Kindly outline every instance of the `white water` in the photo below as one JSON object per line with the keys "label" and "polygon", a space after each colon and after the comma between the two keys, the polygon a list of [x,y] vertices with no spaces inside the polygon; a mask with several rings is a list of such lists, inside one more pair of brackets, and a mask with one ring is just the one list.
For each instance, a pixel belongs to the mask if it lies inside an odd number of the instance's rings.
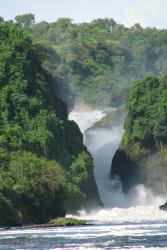
{"label": "white water", "polygon": [[137,224],[127,224],[123,223],[119,224],[111,224],[95,225],[80,227],[72,227],[48,228],[34,229],[10,230],[0,231],[0,250],[9,250],[22,249],[35,250],[39,249],[48,250],[60,249],[69,250],[88,250],[109,249],[107,250],[116,249],[131,249],[135,250],[148,248],[149,250],[166,249],[167,243],[166,236],[167,238],[167,228],[166,224],[158,223],[143,223]]}
{"label": "white water", "polygon": [[95,123],[105,116],[105,112],[96,110],[87,112],[73,111],[69,114],[69,119],[73,120],[77,123],[81,130],[84,135],[84,143],[92,155],[93,156],[95,168],[94,169],[94,173],[100,196],[105,208],[97,212],[92,211],[92,214],[87,214],[83,211],[80,212],[80,217],[86,219],[93,220],[104,223],[117,222],[134,222],[149,221],[167,220],[167,214],[159,210],[159,205],[164,203],[166,197],[156,197],[150,190],[146,189],[143,185],[139,185],[132,190],[127,196],[122,191],[121,183],[118,178],[112,179],[109,178],[109,174],[111,166],[112,159],[119,145],[123,131],[123,124],[117,124],[116,126],[109,129],[96,128],[87,130],[87,129],[92,127]]}
{"label": "white water", "polygon": [[[116,197],[111,197],[111,190],[113,189],[113,185],[120,185],[119,181],[111,182],[109,175],[111,166],[111,162],[115,152],[118,147],[123,131],[123,125],[119,124],[111,130],[112,129],[105,129],[101,128],[89,130],[86,130],[91,127],[99,120],[106,115],[106,112],[96,110],[91,112],[82,112],[74,111],[69,114],[69,119],[75,121],[84,135],[84,143],[93,157],[95,167],[94,169],[94,173],[100,196],[101,200],[105,207],[111,207],[113,204],[118,206],[117,202],[122,202],[120,198],[116,200]],[[120,194],[122,192],[120,186],[119,190]],[[117,189],[118,192],[118,186]]]}
{"label": "white water", "polygon": [[91,225],[70,227],[49,228],[31,229],[22,229],[0,230],[0,250],[52,250],[56,249],[73,250],[109,250],[113,249],[118,250],[126,249],[137,250],[145,249],[152,250],[162,249],[167,250],[167,213],[158,209],[159,205],[164,202],[163,197],[157,197],[148,190],[143,185],[139,185],[127,196],[122,193],[121,185],[118,179],[110,180],[108,175],[110,170],[112,158],[119,144],[123,130],[123,124],[118,124],[110,129],[100,129],[86,130],[105,115],[103,111],[81,112],[74,111],[70,114],[69,118],[76,121],[84,134],[84,141],[91,153],[94,159],[95,169],[95,176],[98,186],[100,196],[105,205],[105,207],[99,211],[93,211],[87,215],[84,211],[80,211],[80,216],[92,224]]}

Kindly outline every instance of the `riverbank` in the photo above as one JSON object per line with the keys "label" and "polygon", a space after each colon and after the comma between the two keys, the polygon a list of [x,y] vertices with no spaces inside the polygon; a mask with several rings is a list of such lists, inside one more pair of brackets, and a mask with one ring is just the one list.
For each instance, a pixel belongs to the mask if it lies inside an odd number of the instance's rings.
{"label": "riverbank", "polygon": [[40,224],[20,225],[22,226],[3,226],[2,229],[14,229],[12,228],[19,229],[26,229],[45,228],[58,227],[73,226],[82,226],[87,225],[86,222],[86,220],[82,220],[74,218],[68,218],[60,217],[49,221],[48,223]]}

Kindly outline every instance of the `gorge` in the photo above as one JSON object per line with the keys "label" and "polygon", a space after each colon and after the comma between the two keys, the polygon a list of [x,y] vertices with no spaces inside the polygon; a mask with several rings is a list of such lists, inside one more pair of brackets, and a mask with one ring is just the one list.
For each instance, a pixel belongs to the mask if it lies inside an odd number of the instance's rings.
{"label": "gorge", "polygon": [[[60,19],[53,23],[42,22],[35,24],[33,15],[28,14],[11,21],[5,21],[0,17],[0,169],[0,225],[8,227],[46,223],[58,217],[77,217],[86,219],[88,225],[59,228],[4,228],[0,231],[0,249],[120,249],[163,248],[167,246],[167,212],[159,210],[159,205],[163,204],[166,198],[167,159],[167,77],[163,75],[159,77],[152,76],[166,73],[166,44],[167,34],[166,30],[158,30],[151,28],[143,28],[137,24],[130,28],[118,24],[112,19],[99,19],[88,23],[76,24],[67,18]],[[28,27],[24,22],[28,15],[33,22]]]}
{"label": "gorge", "polygon": [[[105,209],[110,209],[115,207],[122,208],[127,208],[132,206],[136,206],[153,205],[156,210],[158,210],[158,206],[161,202],[165,201],[166,196],[162,189],[159,195],[152,189],[143,182],[139,182],[137,178],[133,173],[125,159],[119,164],[115,163],[119,146],[124,133],[123,129],[125,117],[125,113],[124,109],[119,112],[119,108],[108,111],[90,110],[78,110],[76,107],[69,115],[69,119],[75,121],[79,126],[81,130],[84,135],[84,143],[87,147],[93,158],[94,166],[95,164],[94,173],[100,197]],[[117,175],[113,174],[110,178],[110,172],[114,173],[115,169],[111,169],[111,165],[119,170],[123,172],[123,177],[133,178],[134,185],[129,186],[132,182],[129,181],[127,185],[123,183],[121,177],[117,171]],[[108,112],[113,114],[111,120],[107,121],[109,123],[105,125],[104,124],[100,125],[99,121],[104,119]],[[123,159],[119,155],[117,161]],[[125,170],[130,171],[129,174],[124,173]],[[127,188],[128,192],[125,192]],[[135,165],[132,166],[135,168]],[[137,168],[135,171],[137,172]]]}
{"label": "gorge", "polygon": [[[1,249],[5,249],[6,243],[14,250],[13,246],[23,249],[34,249],[35,247],[47,249],[57,249],[74,250],[89,249],[93,250],[104,249],[133,249],[137,250],[146,249],[153,250],[162,249],[166,249],[167,242],[166,238],[167,232],[166,224],[167,220],[167,213],[159,210],[158,205],[163,201],[162,197],[151,196],[148,190],[142,185],[138,186],[131,195],[123,194],[119,180],[110,179],[110,170],[112,157],[119,146],[123,130],[124,116],[114,122],[115,126],[109,129],[103,128],[99,128],[98,120],[105,118],[106,111],[89,110],[73,110],[69,115],[69,119],[76,121],[84,134],[84,143],[87,145],[93,156],[95,165],[94,172],[98,187],[100,196],[105,206],[97,210],[94,209],[88,213],[82,209],[77,217],[86,219],[89,225],[83,227],[79,226],[60,228],[40,229],[17,229],[0,231]],[[101,151],[107,155],[106,160],[100,161]],[[103,169],[98,166],[99,162],[103,165]],[[70,214],[66,216],[73,217]],[[102,134],[107,136],[102,137]],[[102,174],[101,170],[104,170]]]}

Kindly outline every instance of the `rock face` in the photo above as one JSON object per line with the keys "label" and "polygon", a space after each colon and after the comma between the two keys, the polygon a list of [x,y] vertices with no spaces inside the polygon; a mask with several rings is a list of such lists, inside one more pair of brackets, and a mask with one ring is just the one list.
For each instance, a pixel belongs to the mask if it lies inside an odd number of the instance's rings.
{"label": "rock face", "polygon": [[163,205],[159,206],[159,209],[166,211],[167,211],[167,200]]}
{"label": "rock face", "polygon": [[154,77],[148,77],[142,80],[134,82],[131,91],[127,97],[126,104],[127,116],[125,122],[125,132],[120,144],[119,148],[116,152],[112,161],[111,176],[118,175],[122,183],[124,192],[127,192],[134,186],[138,184],[143,184],[157,194],[166,194],[167,188],[167,132],[166,134],[167,128],[166,122],[167,118],[167,111],[166,107],[167,93],[166,87],[167,83],[167,77],[165,77],[158,79]]}
{"label": "rock face", "polygon": [[111,175],[118,175],[120,178],[124,192],[128,192],[131,188],[139,184],[143,184],[147,187],[151,189],[158,194],[166,194],[167,186],[167,160],[163,152],[158,150],[153,152],[153,151],[141,152],[138,155],[138,157],[131,155],[126,148],[122,150],[120,147],[116,152],[112,161]]}
{"label": "rock face", "polygon": [[124,192],[128,192],[130,188],[138,183],[140,183],[139,172],[139,167],[137,163],[132,159],[130,157],[126,152],[126,151],[122,149],[118,149],[115,154],[112,161],[112,168],[111,175],[118,175],[120,178]]}

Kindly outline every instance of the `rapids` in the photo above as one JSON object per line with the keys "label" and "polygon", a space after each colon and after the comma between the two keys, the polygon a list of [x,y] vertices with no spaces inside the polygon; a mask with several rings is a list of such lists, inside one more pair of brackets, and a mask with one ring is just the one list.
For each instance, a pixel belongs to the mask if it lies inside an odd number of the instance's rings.
{"label": "rapids", "polygon": [[84,226],[49,228],[27,229],[18,229],[14,228],[10,229],[0,229],[0,250],[39,250],[52,250],[56,249],[73,250],[98,250],[105,249],[109,250],[114,249],[120,250],[125,249],[137,250],[146,249],[150,250],[167,249],[167,212],[158,210],[158,206],[164,202],[165,197],[156,197],[151,191],[146,189],[143,185],[139,185],[132,190],[130,194],[126,195],[122,192],[121,184],[118,178],[110,179],[109,176],[112,158],[120,142],[123,131],[123,122],[109,129],[96,128],[95,123],[105,116],[105,111],[82,111],[74,110],[69,115],[69,119],[76,121],[84,135],[84,142],[91,153],[93,157],[95,167],[94,172],[101,200],[104,204],[104,208],[99,211],[93,211],[87,215],[84,211],[80,211],[78,217],[86,219],[89,224]]}
{"label": "rapids", "polygon": [[96,110],[94,111],[87,111],[73,110],[69,115],[69,119],[75,121],[78,125],[84,136],[84,143],[92,155],[95,167],[94,169],[94,173],[99,192],[100,198],[104,205],[104,209],[97,212],[93,211],[89,214],[86,214],[85,211],[80,211],[80,217],[91,220],[97,221],[98,223],[125,222],[131,222],[138,223],[142,221],[149,221],[167,220],[167,214],[162,211],[158,210],[159,205],[164,203],[166,197],[156,197],[150,190],[146,189],[143,185],[139,185],[134,188],[127,196],[122,191],[121,182],[120,184],[119,178],[110,179],[109,175],[113,156],[119,145],[123,131],[123,121],[121,124],[120,122],[111,128],[99,128],[93,125],[103,117],[106,115],[105,111]]}

